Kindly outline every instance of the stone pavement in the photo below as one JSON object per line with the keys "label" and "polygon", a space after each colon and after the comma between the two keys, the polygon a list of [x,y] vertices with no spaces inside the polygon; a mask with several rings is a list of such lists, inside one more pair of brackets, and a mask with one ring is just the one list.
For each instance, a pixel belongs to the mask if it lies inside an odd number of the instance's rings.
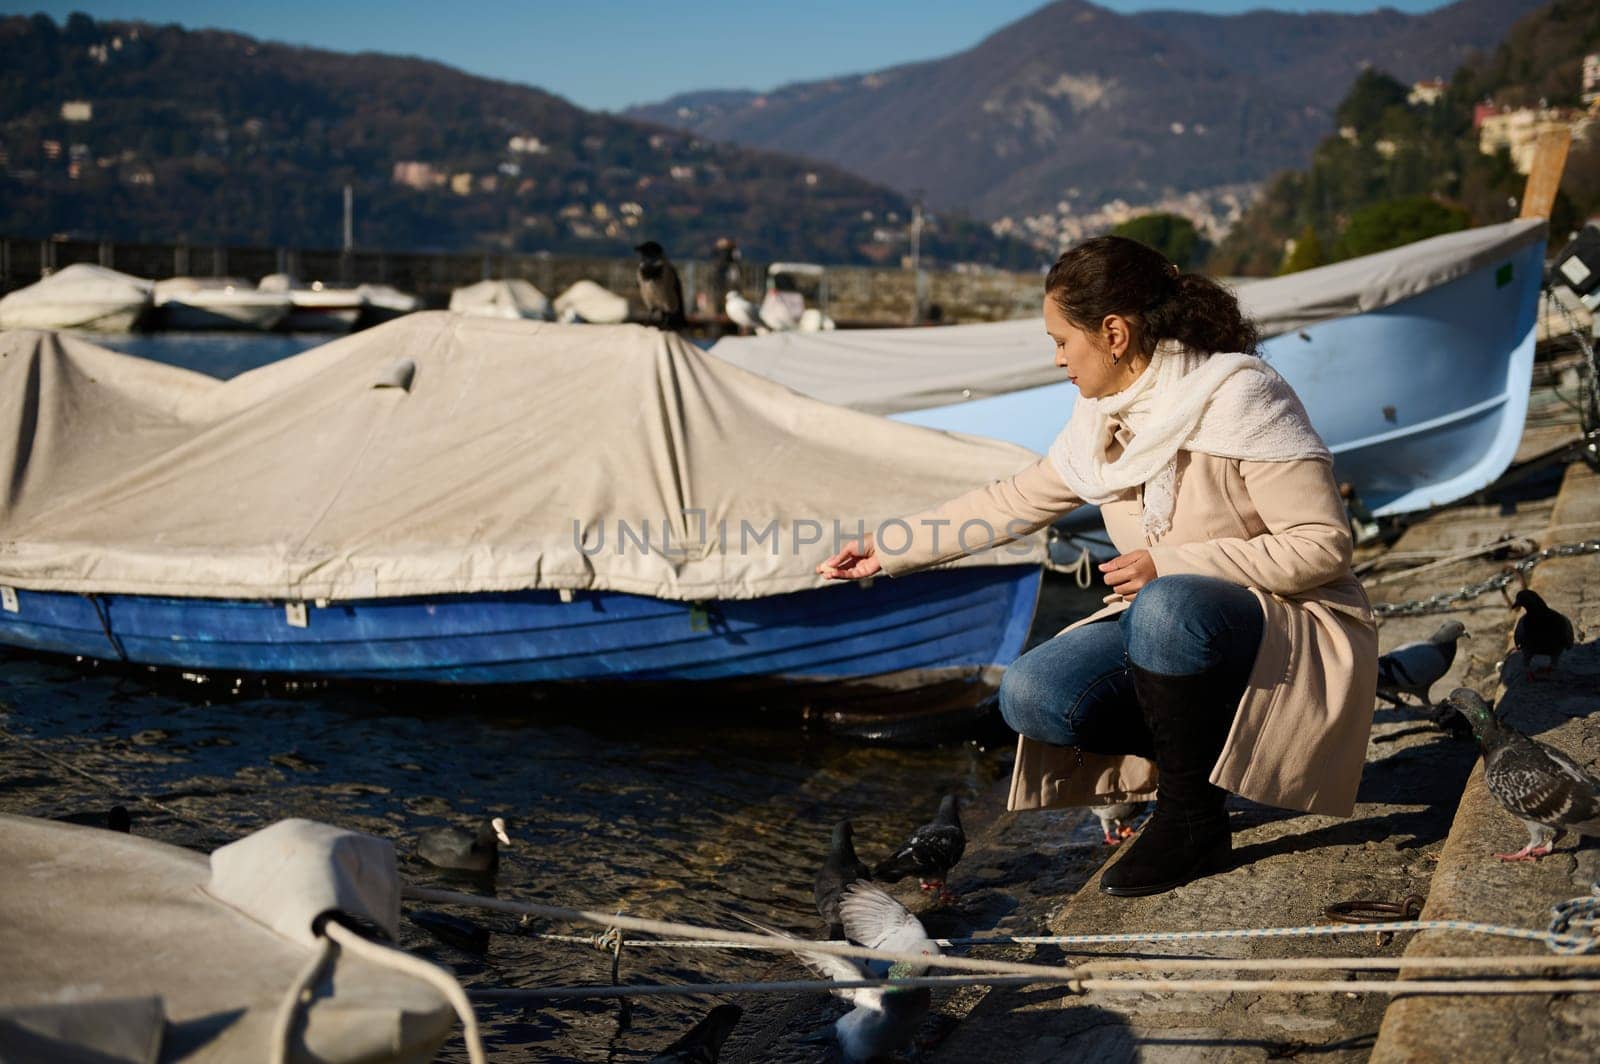
{"label": "stone pavement", "polygon": [[[1502,866],[1487,854],[1521,845],[1522,828],[1482,793],[1475,745],[1441,733],[1421,712],[1377,709],[1357,809],[1349,820],[1299,814],[1233,801],[1237,865],[1231,870],[1154,898],[1117,899],[1098,893],[1098,869],[1111,850],[1099,841],[1098,823],[1081,812],[1003,813],[1003,785],[967,817],[970,847],[951,884],[962,896],[950,909],[923,913],[934,935],[995,933],[1025,935],[1268,927],[1326,923],[1324,906],[1351,899],[1398,901],[1414,894],[1428,897],[1429,911],[1542,928],[1551,902],[1583,893],[1597,875],[1600,851],[1563,851],[1538,866]],[[938,992],[916,1056],[924,1064],[995,1060],[1015,1064],[1075,1059],[1120,1062],[1437,1060],[1600,1059],[1600,1002],[1538,998],[1389,1000],[1387,995],[1141,992],[1068,996],[1058,988],[1026,987]],[[1459,588],[1502,572],[1507,559],[1485,556],[1403,571],[1508,536],[1555,542],[1600,535],[1600,528],[1556,528],[1600,518],[1600,486],[1584,466],[1524,480],[1515,491],[1426,515],[1387,549],[1365,552],[1375,565],[1366,577],[1374,602],[1401,602]],[[1130,950],[1009,947],[971,952],[1055,964],[1099,955],[1223,957],[1385,956],[1461,947],[1429,936],[1374,934],[1332,937],[1144,944]],[[1587,763],[1600,751],[1600,732],[1576,715],[1600,709],[1600,657],[1593,643],[1566,657],[1557,678],[1528,685],[1515,678],[1506,702],[1514,724],[1545,733]],[[1474,637],[1463,641],[1451,672],[1432,689],[1435,700],[1461,684],[1494,693],[1516,616],[1499,593],[1488,593],[1444,613],[1387,619],[1379,632],[1383,650],[1427,636],[1448,619],[1462,620]],[[840,1005],[817,998],[775,999],[743,1000],[751,1012],[723,1055],[729,1062],[833,1060],[838,1056],[825,1046],[796,1044],[796,1034],[821,1029],[841,1013]],[[1600,555],[1543,563],[1532,584],[1592,633],[1600,633]],[[1521,458],[1572,435],[1571,426],[1530,426]],[[772,976],[796,976],[792,962],[780,961]],[[915,910],[926,903],[903,893]]]}
{"label": "stone pavement", "polygon": [[[1535,1060],[1571,1062],[1600,1060],[1600,999],[1593,995],[1399,998],[1388,1010],[1372,1060],[1389,1064],[1402,1062]],[[1543,927],[1553,903],[1585,894],[1600,877],[1600,850],[1593,842],[1566,837],[1553,855],[1536,863],[1499,863],[1491,854],[1519,849],[1527,839],[1522,825],[1496,804],[1483,784],[1481,764],[1475,768],[1464,791],[1423,915],[1429,919],[1463,919]],[[1554,676],[1528,681],[1515,650],[1506,659],[1497,709],[1513,727],[1565,751],[1592,770],[1600,749],[1600,621],[1600,554],[1547,561],[1534,571],[1530,586],[1578,625],[1581,645],[1564,656]],[[1600,477],[1583,464],[1570,465],[1552,519],[1551,542],[1600,536]],[[1431,932],[1417,936],[1407,950],[1407,956],[1541,954],[1543,945]]]}

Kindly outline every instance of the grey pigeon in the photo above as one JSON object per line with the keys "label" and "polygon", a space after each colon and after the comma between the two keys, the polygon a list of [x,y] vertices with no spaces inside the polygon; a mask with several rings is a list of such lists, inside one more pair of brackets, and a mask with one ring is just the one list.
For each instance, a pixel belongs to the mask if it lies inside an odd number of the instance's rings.
{"label": "grey pigeon", "polygon": [[1133,834],[1134,830],[1131,822],[1141,814],[1148,804],[1144,802],[1126,802],[1090,807],[1101,823],[1105,844],[1115,846]]}
{"label": "grey pigeon", "polygon": [[744,1012],[738,1005],[722,1004],[713,1009],[692,1029],[652,1058],[648,1064],[717,1064],[723,1044]]}
{"label": "grey pigeon", "polygon": [[1429,693],[1431,686],[1447,674],[1455,658],[1458,639],[1471,637],[1460,621],[1452,620],[1445,622],[1428,640],[1403,644],[1378,658],[1378,697],[1404,708],[1406,704],[1400,695],[1410,695],[1425,707],[1431,707],[1432,703]]}
{"label": "grey pigeon", "polygon": [[1540,596],[1531,590],[1524,589],[1515,596],[1512,607],[1524,609],[1524,615],[1518,620],[1513,633],[1514,644],[1522,654],[1527,677],[1531,680],[1534,676],[1532,661],[1536,655],[1549,658],[1548,672],[1554,672],[1561,654],[1575,645],[1574,627],[1570,619],[1548,606]]}
{"label": "grey pigeon", "polygon": [[418,855],[431,864],[444,870],[482,875],[492,874],[498,867],[498,844],[510,844],[504,820],[498,816],[482,824],[476,834],[452,827],[430,829],[419,834],[416,850]]}
{"label": "grey pigeon", "polygon": [[960,822],[957,795],[949,794],[944,797],[934,820],[917,828],[900,850],[878,864],[873,871],[873,879],[894,883],[909,875],[916,874],[923,891],[938,891],[940,901],[948,900],[951,896],[945,886],[950,871],[964,853],[966,838]]}
{"label": "grey pigeon", "polygon": [[[833,1025],[834,1034],[847,1062],[865,1062],[907,1047],[927,1014],[931,997],[928,987],[837,989],[833,993],[854,1007]],[[847,888],[839,906],[847,938],[864,946],[904,954],[941,955],[937,944],[929,938],[920,921],[895,899],[873,884],[859,882]],[[912,978],[923,975],[928,968],[910,962],[858,961],[830,954],[807,952],[796,937],[749,920],[764,932],[797,942],[795,954],[818,974],[841,982],[872,978]]]}
{"label": "grey pigeon", "polygon": [[843,891],[850,883],[870,878],[870,870],[857,856],[853,847],[853,827],[848,819],[835,824],[831,839],[829,854],[816,874],[814,885],[815,900],[819,913],[827,924],[827,938],[837,939],[843,936],[843,927],[839,906]]}
{"label": "grey pigeon", "polygon": [[1505,861],[1535,860],[1552,852],[1555,843],[1567,830],[1583,836],[1600,836],[1600,783],[1565,753],[1521,734],[1500,721],[1476,691],[1458,687],[1447,700],[1470,724],[1484,756],[1484,780],[1493,798],[1522,822],[1530,834],[1527,846],[1514,853],[1495,855]]}
{"label": "grey pigeon", "polygon": [[681,330],[686,324],[681,280],[674,266],[668,261],[661,245],[655,241],[648,241],[635,247],[640,256],[637,272],[638,292],[653,325],[670,330]]}

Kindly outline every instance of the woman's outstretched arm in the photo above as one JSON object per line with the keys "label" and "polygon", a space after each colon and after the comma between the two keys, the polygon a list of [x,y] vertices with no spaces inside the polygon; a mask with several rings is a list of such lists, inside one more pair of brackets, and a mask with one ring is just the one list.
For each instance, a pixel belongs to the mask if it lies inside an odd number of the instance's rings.
{"label": "woman's outstretched arm", "polygon": [[1050,523],[1083,503],[1065,484],[1047,458],[1042,458],[1013,476],[979,487],[943,504],[883,525],[882,543],[876,545],[876,554],[882,571],[893,578],[991,547],[1010,543]]}

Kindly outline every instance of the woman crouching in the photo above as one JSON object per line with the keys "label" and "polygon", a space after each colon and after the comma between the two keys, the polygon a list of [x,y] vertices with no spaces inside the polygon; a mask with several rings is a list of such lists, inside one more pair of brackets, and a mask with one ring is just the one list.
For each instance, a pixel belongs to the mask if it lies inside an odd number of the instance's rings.
{"label": "woman crouching", "polygon": [[[1205,277],[1181,273],[1154,250],[1126,238],[1101,236],[1064,252],[1048,275],[1042,311],[1058,365],[1076,383],[1081,396],[1047,456],[1019,473],[902,520],[912,530],[907,548],[891,553],[868,538],[849,545],[817,568],[833,580],[903,575],[968,554],[952,531],[975,521],[1020,536],[1086,503],[1097,504],[1119,556],[1099,566],[1112,593],[1105,607],[1024,654],[1009,667],[998,694],[1002,713],[1020,737],[1009,803],[1012,810],[1097,805],[1156,797],[1155,811],[1138,837],[1102,875],[1101,890],[1125,897],[1163,892],[1231,865],[1231,833],[1224,805],[1228,791],[1268,805],[1341,816],[1351,814],[1365,756],[1376,684],[1377,630],[1365,592],[1350,570],[1352,540],[1327,449],[1288,383],[1256,355],[1257,333],[1228,291]],[[1003,534],[980,546],[1009,542]]]}

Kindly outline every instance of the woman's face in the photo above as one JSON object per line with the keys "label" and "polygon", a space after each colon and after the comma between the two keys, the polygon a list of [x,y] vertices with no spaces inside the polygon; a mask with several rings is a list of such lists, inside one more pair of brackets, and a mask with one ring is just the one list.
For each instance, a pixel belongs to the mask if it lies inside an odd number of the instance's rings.
{"label": "woman's face", "polygon": [[1042,302],[1046,329],[1055,346],[1055,364],[1066,371],[1085,398],[1099,398],[1122,390],[1131,381],[1127,369],[1113,361],[1112,354],[1126,348],[1126,340],[1116,336],[1116,329],[1111,330],[1110,344],[1105,337],[1092,336],[1067,319],[1054,300],[1047,295]]}

